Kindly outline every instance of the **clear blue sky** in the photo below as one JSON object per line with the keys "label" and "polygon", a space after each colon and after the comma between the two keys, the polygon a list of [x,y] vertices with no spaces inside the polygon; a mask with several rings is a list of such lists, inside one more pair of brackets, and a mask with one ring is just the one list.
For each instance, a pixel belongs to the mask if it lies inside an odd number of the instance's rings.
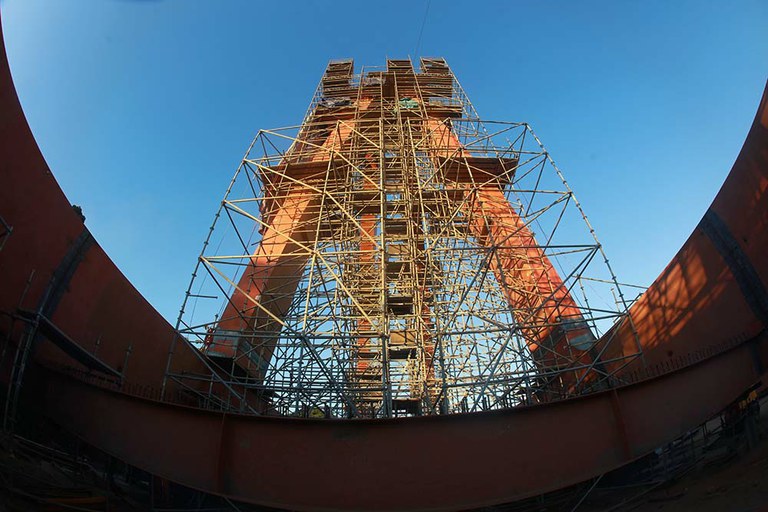
{"label": "clear blue sky", "polygon": [[[328,59],[352,56],[359,64],[380,65],[387,58],[414,55],[427,3],[423,0],[378,2],[281,2],[165,0],[0,0],[2,20],[12,72],[27,118],[49,164],[71,202],[82,205],[91,231],[135,286],[172,322],[175,318],[199,249],[231,174],[257,130],[299,123]],[[688,236],[720,186],[740,148],[768,76],[768,1],[554,1],[444,2],[433,0],[425,22],[419,55],[445,56],[483,118],[531,123],[563,171],[587,211],[621,281],[649,285]]]}

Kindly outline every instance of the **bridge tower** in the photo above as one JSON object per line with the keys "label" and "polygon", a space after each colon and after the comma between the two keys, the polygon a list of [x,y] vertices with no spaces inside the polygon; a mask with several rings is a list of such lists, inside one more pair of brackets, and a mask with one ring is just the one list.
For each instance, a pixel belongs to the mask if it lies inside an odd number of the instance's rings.
{"label": "bridge tower", "polygon": [[[330,61],[300,126],[259,131],[232,179],[198,261],[176,326],[184,339],[198,348],[215,372],[202,401],[209,405],[260,414],[369,418],[459,413],[543,402],[602,389],[628,361],[602,358],[611,340],[610,327],[626,320],[627,302],[588,221],[563,176],[528,124],[482,121],[444,59],[422,57],[416,70],[411,60],[388,60],[385,68],[364,68],[356,73],[352,60]],[[197,377],[176,372],[170,359],[167,377],[181,383]]]}

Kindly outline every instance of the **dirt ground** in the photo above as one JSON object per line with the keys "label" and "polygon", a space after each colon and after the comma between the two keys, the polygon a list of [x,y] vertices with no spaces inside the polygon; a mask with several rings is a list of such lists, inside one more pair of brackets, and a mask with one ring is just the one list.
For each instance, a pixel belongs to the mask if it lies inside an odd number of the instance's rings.
{"label": "dirt ground", "polygon": [[676,511],[718,512],[722,511],[745,512],[768,512],[768,442],[765,438],[758,448],[738,460],[717,468],[704,468],[683,478],[665,489],[649,493],[644,503],[634,507],[629,504],[624,510],[636,512]]}
{"label": "dirt ground", "polygon": [[684,511],[707,512],[768,512],[768,407],[762,409],[760,425],[761,434],[759,444],[749,451],[725,462],[700,468],[690,473],[668,486],[651,492],[643,499],[619,510],[637,512],[675,512]]}

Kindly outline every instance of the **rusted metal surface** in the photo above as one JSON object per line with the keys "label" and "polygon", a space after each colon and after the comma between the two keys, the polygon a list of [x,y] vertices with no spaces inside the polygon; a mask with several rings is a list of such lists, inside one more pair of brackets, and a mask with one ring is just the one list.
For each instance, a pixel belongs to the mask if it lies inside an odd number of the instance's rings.
{"label": "rusted metal surface", "polygon": [[[768,196],[768,122],[765,90],[751,129],[727,179],[704,217],[680,250],[657,279],[631,309],[630,313],[644,351],[647,364],[663,364],[675,358],[698,350],[710,343],[739,338],[746,339],[755,336],[766,328],[766,283],[768,279]],[[634,349],[628,325],[618,327],[617,338],[624,343],[614,343],[606,354],[608,358]]]}
{"label": "rusted metal surface", "polygon": [[[122,371],[128,347],[140,345],[143,360],[130,362],[126,378],[134,382],[158,383],[164,372],[168,349],[175,331],[135,289],[88,233],[79,214],[63,194],[45,161],[28,126],[16,94],[2,43],[0,62],[0,216],[14,229],[0,252],[0,311],[13,315],[19,308],[44,314],[65,334],[85,350],[93,351],[98,343],[98,358],[110,367]],[[70,357],[49,343],[40,343],[35,346],[37,359],[55,363],[71,361]],[[16,336],[24,329],[23,322],[12,322],[7,314],[0,317],[0,335],[10,332]],[[191,371],[204,372],[204,368],[193,355],[181,348],[178,361]],[[7,360],[0,372],[7,379]]]}
{"label": "rusted metal surface", "polygon": [[265,505],[300,510],[458,510],[507,502],[563,487],[606,472],[648,452],[715,414],[757,380],[749,347],[743,344],[680,370],[617,389],[562,402],[503,411],[385,420],[316,420],[245,416],[207,412],[107,391],[71,378],[51,373],[46,401],[50,412],[65,427],[130,464],[199,489]]}
{"label": "rusted metal surface", "polygon": [[[301,510],[356,509],[383,510],[427,510],[460,509],[502,503],[545,492],[601,474],[650,451],[718,412],[756,382],[767,362],[762,290],[768,279],[768,202],[768,111],[765,97],[740,155],[710,210],[718,217],[714,229],[711,217],[698,227],[659,278],[631,311],[650,370],[636,369],[639,381],[613,390],[555,403],[488,413],[381,420],[306,420],[222,414],[143,398],[50,370],[46,372],[47,392],[41,399],[54,419],[86,441],[138,467],[191,487],[249,502]],[[59,188],[38,149],[18,103],[6,59],[0,61],[0,216],[14,229],[0,253],[0,311],[37,308],[45,299],[46,290],[57,287],[54,277],[85,227]],[[175,332],[125,278],[95,242],[83,250],[77,268],[49,316],[58,328],[82,347],[100,340],[98,358],[121,372],[131,345],[135,359],[129,361],[125,378],[136,386],[155,385],[162,380],[168,347]],[[54,347],[41,345],[35,359],[45,365],[72,363]],[[188,371],[207,371],[183,344],[173,364]],[[626,327],[619,327],[618,338],[626,340],[625,350],[635,350],[635,339]],[[3,333],[20,330],[3,317],[0,324]]]}

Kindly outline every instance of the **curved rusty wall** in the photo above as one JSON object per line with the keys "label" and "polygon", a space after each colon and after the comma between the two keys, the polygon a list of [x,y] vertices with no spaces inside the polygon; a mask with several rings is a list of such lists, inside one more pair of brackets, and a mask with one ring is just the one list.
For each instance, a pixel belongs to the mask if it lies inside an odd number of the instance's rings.
{"label": "curved rusty wall", "polygon": [[[315,420],[223,414],[164,403],[107,390],[55,373],[50,374],[46,408],[62,425],[119,458],[151,472],[196,488],[247,502],[293,510],[461,510],[514,501],[574,484],[632,461],[705,421],[756,381],[751,344],[741,344],[695,364],[615,390],[549,404],[491,412],[378,420]],[[98,423],[85,411],[99,411]]]}
{"label": "curved rusty wall", "polygon": [[[115,369],[123,368],[128,347],[132,346],[132,355],[141,354],[139,362],[129,359],[125,377],[129,381],[146,385],[159,386],[165,371],[168,350],[175,331],[137,291],[93,239],[80,217],[64,195],[42,156],[27,123],[16,94],[5,53],[4,42],[0,41],[2,53],[0,60],[0,215],[13,229],[0,252],[0,312],[15,313],[19,307],[31,311],[42,310],[57,326],[86,350],[92,351],[100,337],[98,357]],[[72,360],[51,344],[42,342],[36,346],[37,358],[53,364],[72,364]],[[190,351],[181,346],[174,361],[189,371],[205,372],[204,367]],[[0,319],[0,339],[11,327],[10,318],[4,314]],[[17,337],[24,325],[16,321],[13,332]],[[3,368],[7,377],[8,360]]]}
{"label": "curved rusty wall", "polygon": [[[754,337],[768,326],[768,293],[765,285],[768,281],[768,148],[768,88],[763,96],[750,131],[728,177],[705,215],[683,246],[662,273],[630,310],[645,356],[646,365],[661,364],[712,344]],[[617,341],[607,352],[608,359],[623,349],[628,354],[636,350],[629,323],[616,329]]]}

